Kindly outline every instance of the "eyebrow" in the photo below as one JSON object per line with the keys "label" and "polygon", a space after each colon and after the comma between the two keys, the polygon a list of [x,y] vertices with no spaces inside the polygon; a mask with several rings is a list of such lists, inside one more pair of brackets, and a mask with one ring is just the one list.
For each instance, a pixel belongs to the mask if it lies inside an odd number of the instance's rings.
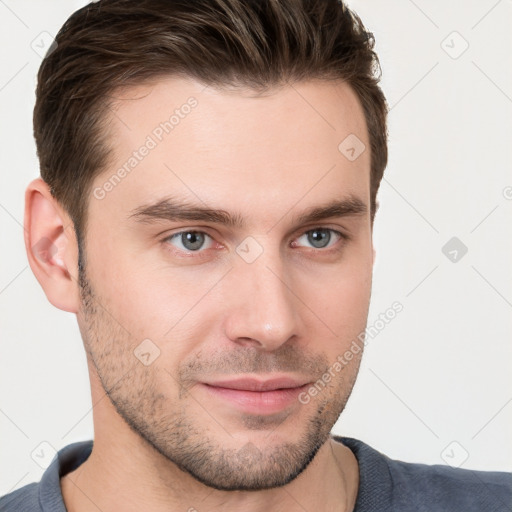
{"label": "eyebrow", "polygon": [[138,222],[147,223],[155,221],[196,221],[223,224],[232,227],[243,227],[244,223],[242,217],[238,214],[234,215],[222,209],[214,209],[203,206],[196,205],[170,198],[164,198],[156,203],[139,207],[133,211],[129,218],[135,218]]}
{"label": "eyebrow", "polygon": [[302,213],[297,219],[297,224],[305,224],[315,222],[329,218],[334,217],[361,216],[365,215],[367,213],[368,209],[366,205],[362,200],[355,196],[348,196],[350,197],[340,200],[335,200],[324,206],[314,207]]}
{"label": "eyebrow", "polygon": [[[242,216],[238,213],[233,214],[221,209],[215,209],[188,203],[167,197],[153,204],[144,205],[135,209],[129,216],[138,222],[147,223],[158,221],[192,221],[205,222],[225,225],[229,227],[241,228],[245,226],[245,222]],[[301,224],[311,223],[334,217],[362,216],[366,214],[368,210],[367,205],[357,197],[352,195],[340,200],[335,200],[323,206],[312,207],[299,215],[294,223]]]}

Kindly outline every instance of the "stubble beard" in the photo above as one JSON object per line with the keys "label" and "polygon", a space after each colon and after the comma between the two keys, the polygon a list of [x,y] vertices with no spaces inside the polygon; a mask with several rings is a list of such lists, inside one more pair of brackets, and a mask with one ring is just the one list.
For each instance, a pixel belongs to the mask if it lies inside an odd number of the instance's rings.
{"label": "stubble beard", "polygon": [[[230,448],[215,439],[207,424],[195,424],[187,411],[187,401],[172,399],[158,389],[158,373],[167,371],[155,365],[145,367],[134,357],[133,350],[137,343],[100,305],[82,267],[80,274],[80,289],[82,305],[80,314],[81,322],[80,328],[88,356],[92,362],[103,387],[118,414],[137,435],[162,456],[206,486],[223,491],[255,491],[285,486],[303,472],[329,437],[332,428],[344,408],[352,390],[360,360],[355,361],[347,378],[340,376],[338,386],[323,389],[322,396],[301,407],[313,408],[297,441],[284,441],[278,444],[258,447],[249,441],[237,448]],[[255,429],[259,421],[258,417],[246,417],[246,427]],[[280,424],[272,426],[266,424],[270,439],[279,433]],[[317,358],[315,370],[321,376],[320,367],[326,370],[326,360]],[[205,422],[216,426],[211,417],[205,414]],[[241,364],[247,370],[248,362]],[[227,441],[233,441],[226,432]],[[176,378],[170,382],[176,386]]]}

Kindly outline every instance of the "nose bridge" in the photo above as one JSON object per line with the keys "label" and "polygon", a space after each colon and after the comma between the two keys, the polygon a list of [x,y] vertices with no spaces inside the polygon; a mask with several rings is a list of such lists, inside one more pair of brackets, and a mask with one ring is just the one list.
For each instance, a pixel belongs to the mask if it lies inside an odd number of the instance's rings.
{"label": "nose bridge", "polygon": [[241,257],[237,259],[232,277],[235,287],[233,308],[231,309],[227,335],[234,341],[255,344],[266,350],[273,350],[285,343],[292,336],[297,334],[297,314],[296,310],[297,302],[286,281],[286,269],[277,248],[273,250],[267,247],[258,258],[250,263],[246,261]]}

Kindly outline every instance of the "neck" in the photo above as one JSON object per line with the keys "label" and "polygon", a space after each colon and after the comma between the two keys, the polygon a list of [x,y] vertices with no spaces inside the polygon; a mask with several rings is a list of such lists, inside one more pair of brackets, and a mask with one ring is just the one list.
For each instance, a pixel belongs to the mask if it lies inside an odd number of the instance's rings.
{"label": "neck", "polygon": [[142,456],[132,445],[128,447],[118,443],[105,446],[96,439],[90,458],[76,470],[62,478],[61,483],[66,508],[70,512],[109,511],[122,510],[129,512],[143,509],[156,512],[174,510],[203,510],[228,512],[243,510],[249,512],[274,510],[291,512],[309,510],[323,511],[327,510],[346,511],[353,510],[358,488],[358,472],[357,461],[349,449],[331,439],[324,444],[312,462],[295,480],[280,488],[258,491],[218,491],[205,486],[177,468],[172,462],[159,460],[163,457],[147,448],[148,456]]}
{"label": "neck", "polygon": [[69,512],[85,512],[101,510],[105,512],[120,510],[128,512],[144,509],[156,512],[174,510],[198,511],[203,510],[228,512],[242,510],[252,512],[273,510],[291,512],[308,510],[323,511],[344,511],[353,510],[358,490],[359,474],[357,461],[350,449],[330,438],[320,449],[313,460],[297,478],[283,487],[258,491],[218,491],[202,484],[159,453],[137,434],[131,430],[117,414],[109,400],[105,398],[97,403],[94,410],[95,438],[91,455],[81,466],[61,479],[61,487],[66,507]]}

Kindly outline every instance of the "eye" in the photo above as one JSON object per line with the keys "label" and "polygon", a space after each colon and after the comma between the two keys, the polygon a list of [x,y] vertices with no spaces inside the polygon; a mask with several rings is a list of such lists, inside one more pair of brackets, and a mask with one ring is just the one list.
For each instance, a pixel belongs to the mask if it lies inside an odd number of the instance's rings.
{"label": "eye", "polygon": [[207,249],[212,246],[213,240],[210,236],[203,232],[197,231],[184,231],[177,233],[170,236],[166,239],[170,244],[183,251],[199,252],[202,249]]}
{"label": "eye", "polygon": [[306,246],[308,245],[316,249],[322,249],[327,248],[335,244],[340,239],[343,237],[341,233],[332,229],[324,228],[316,228],[306,232],[293,242],[293,246]]}

